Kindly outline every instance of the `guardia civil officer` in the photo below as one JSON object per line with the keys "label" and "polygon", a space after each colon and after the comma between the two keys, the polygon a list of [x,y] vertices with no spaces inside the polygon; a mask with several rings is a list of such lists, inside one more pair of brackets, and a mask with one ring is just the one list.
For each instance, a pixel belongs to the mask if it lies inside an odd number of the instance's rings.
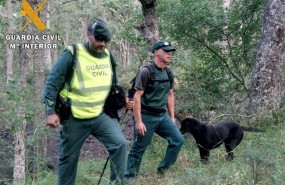
{"label": "guardia civil officer", "polygon": [[[107,45],[111,38],[111,34],[109,26],[106,22],[98,18],[89,25],[87,32],[87,42],[77,44],[76,57],[73,71],[70,67],[72,64],[72,59],[74,52],[71,46],[65,49],[53,66],[47,78],[43,93],[43,101],[46,105],[47,117],[47,125],[54,128],[59,127],[61,121],[60,144],[60,152],[58,170],[58,185],[71,185],[75,184],[79,156],[81,147],[88,136],[92,135],[98,139],[106,148],[109,153],[110,161],[110,182],[113,184],[124,184],[123,180],[127,154],[127,142],[116,119],[112,118],[103,112],[103,107],[112,85],[116,79],[116,77],[112,70],[112,63],[114,59],[108,50]],[[60,121],[59,115],[55,113],[56,104],[56,100],[59,93],[71,108],[70,114],[66,120]],[[130,109],[132,106],[130,101],[126,100],[126,107]],[[72,78],[67,83],[69,74],[72,73]]]}
{"label": "guardia civil officer", "polygon": [[140,70],[136,78],[135,83],[134,105],[133,109],[135,121],[135,136],[132,146],[128,155],[127,168],[125,175],[125,178],[130,179],[134,177],[138,174],[142,160],[143,155],[147,147],[150,143],[154,134],[155,133],[166,140],[167,140],[168,144],[164,157],[157,167],[157,174],[163,174],[176,161],[178,154],[184,141],[183,137],[175,123],[174,110],[174,95],[173,84],[169,79],[166,68],[170,61],[175,48],[167,41],[160,40],[153,44],[152,50],[154,57],[152,64],[155,71],[155,82],[149,85],[149,80],[151,76],[149,69],[145,67]]}

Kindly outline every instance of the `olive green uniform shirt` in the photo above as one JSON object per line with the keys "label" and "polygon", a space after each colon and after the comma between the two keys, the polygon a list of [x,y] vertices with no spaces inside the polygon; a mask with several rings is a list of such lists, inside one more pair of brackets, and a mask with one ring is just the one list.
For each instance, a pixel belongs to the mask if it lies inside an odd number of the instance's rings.
{"label": "olive green uniform shirt", "polygon": [[[150,78],[150,71],[145,67],[141,69],[136,78],[135,85],[135,89],[141,90],[145,92],[144,93],[141,99],[141,104],[152,107],[156,109],[165,109],[166,111],[167,97],[168,99],[169,90],[173,88],[173,83],[171,87],[170,82],[171,81],[165,82],[155,82],[152,84],[148,83]],[[153,61],[152,64],[154,66],[155,72],[155,80],[168,80],[169,78],[167,72],[165,68],[163,69],[158,68],[156,64]],[[144,112],[144,110],[141,111]]]}

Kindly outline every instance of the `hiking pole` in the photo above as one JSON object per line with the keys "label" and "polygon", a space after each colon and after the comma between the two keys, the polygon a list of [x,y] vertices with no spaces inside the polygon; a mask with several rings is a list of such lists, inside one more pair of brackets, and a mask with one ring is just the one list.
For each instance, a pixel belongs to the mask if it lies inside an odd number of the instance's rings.
{"label": "hiking pole", "polygon": [[[102,178],[108,163],[110,157],[108,154],[108,156],[105,163],[102,171],[98,182],[98,185],[100,184]],[[124,113],[120,122],[120,125],[122,125],[122,122],[123,124],[128,111],[128,109],[126,109],[125,113]]]}
{"label": "hiking pole", "polygon": [[110,157],[109,158],[109,154],[108,156],[105,163],[102,171],[99,179],[98,184],[99,185],[103,176],[104,172],[106,168]]}

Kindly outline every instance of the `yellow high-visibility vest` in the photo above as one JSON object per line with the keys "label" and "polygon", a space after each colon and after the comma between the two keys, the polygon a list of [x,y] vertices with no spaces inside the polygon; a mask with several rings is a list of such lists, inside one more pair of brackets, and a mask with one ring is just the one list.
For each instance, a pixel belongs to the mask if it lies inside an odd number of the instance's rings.
{"label": "yellow high-visibility vest", "polygon": [[102,113],[104,104],[107,97],[111,88],[113,74],[109,50],[105,49],[107,56],[103,58],[96,58],[91,55],[87,52],[85,48],[82,44],[77,44],[77,55],[75,59],[75,66],[69,89],[66,85],[60,93],[60,95],[65,99],[70,99],[71,105],[71,111],[74,117],[82,119],[94,118]]}

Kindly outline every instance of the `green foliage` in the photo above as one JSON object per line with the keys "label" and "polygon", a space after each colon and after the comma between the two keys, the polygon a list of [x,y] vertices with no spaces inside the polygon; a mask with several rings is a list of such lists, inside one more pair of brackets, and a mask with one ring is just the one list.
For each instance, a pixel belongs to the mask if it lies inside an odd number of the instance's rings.
{"label": "green foliage", "polygon": [[[35,109],[34,103],[30,101],[32,99],[32,95],[28,89],[32,89],[27,84],[26,89],[20,81],[21,79],[18,81],[12,81],[7,85],[1,84],[0,89],[0,141],[1,139],[0,146],[2,149],[0,153],[0,162],[5,165],[1,167],[0,182],[8,182],[12,180],[13,167],[14,147],[13,149],[14,134],[19,130],[25,130],[27,121],[31,121],[32,117],[34,117]],[[30,144],[27,141],[26,146]]]}
{"label": "green foliage", "polygon": [[[112,28],[113,38],[110,44],[110,49],[115,56],[120,56],[122,51],[121,44],[124,43],[128,44],[129,48],[136,50],[135,55],[132,61],[132,65],[128,66],[131,70],[136,72],[136,69],[140,61],[144,59],[147,55],[148,49],[146,45],[146,40],[145,42],[143,35],[134,27],[141,23],[141,19],[142,15],[141,7],[137,5],[134,5],[132,1],[125,0],[124,3],[120,0],[109,0],[104,2],[104,6],[105,10],[109,13],[109,16],[112,16],[112,19],[108,20]],[[117,58],[118,62],[119,68],[121,63],[120,58]]]}
{"label": "green foliage", "polygon": [[5,0],[0,0],[0,6],[3,6],[4,8],[5,4]]}
{"label": "green foliage", "polygon": [[13,166],[13,158],[10,156],[13,156],[13,149],[12,140],[13,138],[11,132],[12,134],[12,129],[10,123],[9,125],[11,118],[10,120],[11,113],[8,111],[12,109],[11,102],[7,99],[9,99],[8,95],[7,95],[4,90],[4,86],[3,88],[1,84],[0,89],[0,149],[1,147],[0,154],[0,163],[3,164],[7,164],[5,165],[1,165],[0,170],[1,171],[0,178],[0,183],[1,185],[1,181],[6,181],[6,179],[10,179],[11,176],[12,178]]}
{"label": "green foliage", "polygon": [[47,171],[43,171],[41,172],[36,176],[38,177],[36,182],[32,179],[28,178],[27,180],[27,184],[42,185],[46,185],[57,184],[57,176],[53,173]]}
{"label": "green foliage", "polygon": [[[248,92],[253,63],[255,56],[255,50],[259,40],[263,14],[264,0],[247,1],[245,0],[233,1],[228,9],[224,9],[222,5],[223,1],[205,1],[181,0],[176,2],[170,1],[164,1],[159,4],[158,14],[160,21],[160,26],[161,34],[163,38],[171,37],[178,49],[179,56],[176,65],[178,73],[177,74],[180,78],[183,85],[178,91],[191,98],[191,103],[196,102],[196,95],[200,97],[198,102],[212,107],[212,102],[220,103],[221,102],[232,102],[232,97],[239,97],[237,102],[244,100],[248,97]],[[199,113],[203,106],[195,111]],[[199,93],[193,93],[194,91]]]}

